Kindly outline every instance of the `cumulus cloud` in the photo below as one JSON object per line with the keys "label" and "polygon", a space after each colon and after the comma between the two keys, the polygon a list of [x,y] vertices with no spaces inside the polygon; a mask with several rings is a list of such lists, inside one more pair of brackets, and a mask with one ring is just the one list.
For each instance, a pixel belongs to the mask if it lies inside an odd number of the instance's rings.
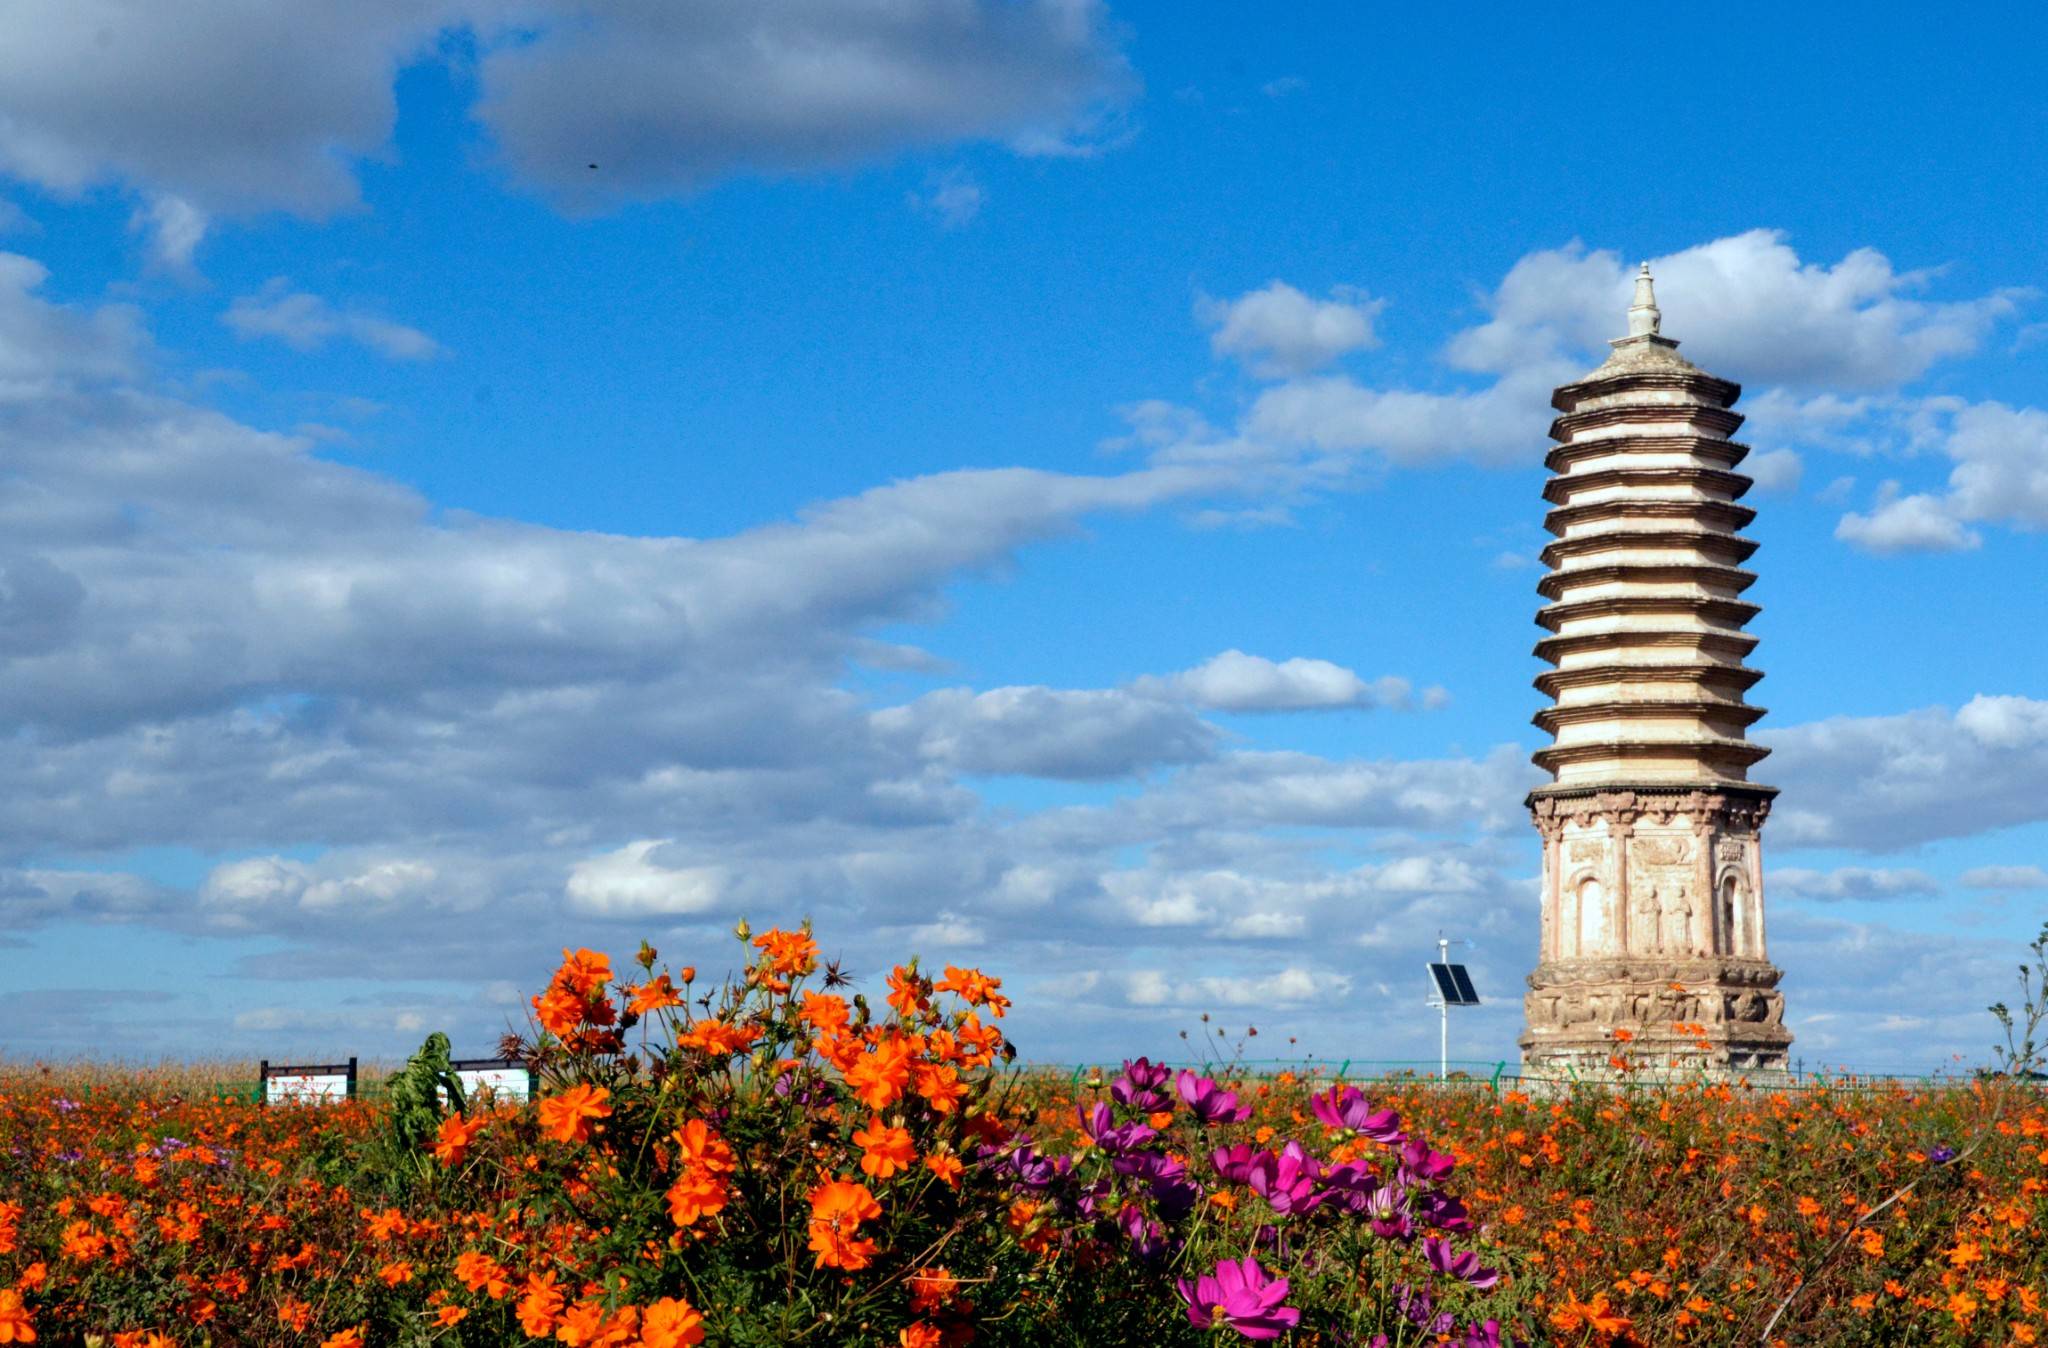
{"label": "cumulus cloud", "polygon": [[1743,462],[1742,471],[1752,477],[1758,489],[1771,492],[1787,492],[1797,489],[1802,478],[1804,465],[1800,455],[1795,450],[1782,449],[1755,453]]}
{"label": "cumulus cloud", "polygon": [[706,912],[718,906],[730,887],[726,872],[718,866],[668,866],[654,856],[673,840],[640,840],[617,850],[579,861],[571,870],[564,889],[571,907],[596,916],[675,915]]}
{"label": "cumulus cloud", "polygon": [[913,147],[969,140],[1010,141],[1025,149],[1084,150],[1136,83],[1095,0],[810,0],[763,7],[729,0],[681,6],[654,0],[371,0],[309,12],[256,0],[201,0],[173,7],[112,0],[24,0],[10,12],[10,40],[0,51],[0,171],[66,196],[112,182],[144,193],[143,221],[161,260],[189,262],[209,216],[279,209],[317,218],[358,205],[357,162],[388,153],[396,117],[394,82],[405,65],[431,57],[443,35],[460,34],[478,48],[476,113],[518,181],[581,207],[693,189],[733,171],[785,172],[857,164]]}
{"label": "cumulus cloud", "polygon": [[2048,888],[2048,870],[2038,865],[1994,865],[1973,868],[1965,871],[1958,879],[1967,887],[1985,889],[2033,889]]}
{"label": "cumulus cloud", "polygon": [[417,329],[353,309],[337,309],[319,295],[293,290],[285,277],[272,278],[258,292],[236,298],[222,316],[222,322],[244,340],[268,338],[280,341],[298,351],[316,351],[336,339],[347,340],[395,360],[427,360],[444,353],[441,345]]}
{"label": "cumulus cloud", "polygon": [[195,254],[206,233],[209,223],[206,213],[189,201],[171,194],[154,193],[131,219],[131,229],[147,235],[152,262],[160,269],[175,275],[188,276],[193,275]]}
{"label": "cumulus cloud", "polygon": [[1216,711],[1277,711],[1410,706],[1414,700],[1412,687],[1407,680],[1389,675],[1369,682],[1349,669],[1325,660],[1297,657],[1278,662],[1232,648],[1188,670],[1165,676],[1144,676],[1132,682],[1131,690],[1145,696],[1181,701]]}
{"label": "cumulus cloud", "polygon": [[594,4],[546,6],[532,32],[491,46],[481,58],[479,115],[519,179],[578,205],[650,197],[693,188],[735,170],[799,171],[853,164],[913,146],[968,140],[1016,141],[1028,147],[1072,146],[1102,107],[1129,92],[1131,74],[1109,39],[1105,11],[1091,0],[908,0],[804,0],[762,7],[733,0],[679,6],[660,0],[608,0]]}
{"label": "cumulus cloud", "polygon": [[1350,287],[1337,287],[1328,300],[1317,300],[1276,279],[1264,287],[1227,301],[1203,297],[1196,305],[1197,316],[1212,329],[1211,346],[1216,355],[1235,357],[1256,374],[1272,377],[1299,375],[1322,367],[1350,352],[1380,344],[1372,324],[1385,303]]}
{"label": "cumulus cloud", "polygon": [[1299,966],[1289,966],[1270,974],[1246,977],[1216,976],[1177,979],[1162,971],[1150,970],[1122,976],[1128,1000],[1138,1006],[1226,1007],[1230,1008],[1299,1006],[1322,1002],[1342,996],[1352,986],[1348,976]]}
{"label": "cumulus cloud", "polygon": [[1897,482],[1887,483],[1870,513],[1849,512],[1840,519],[1834,532],[1835,537],[1869,552],[1884,555],[1920,552],[1950,552],[1974,549],[1982,545],[1982,535],[1964,525],[1937,497],[1923,493],[1899,495]]}
{"label": "cumulus cloud", "polygon": [[1901,494],[1896,483],[1886,483],[1870,513],[1845,513],[1835,535],[1871,552],[1954,551],[1978,548],[1983,538],[1972,524],[2002,524],[2025,531],[2048,530],[2048,411],[1941,397],[1911,402],[1892,408],[1892,438],[1908,452],[1934,451],[1953,461],[1945,491]]}
{"label": "cumulus cloud", "polygon": [[[1139,430],[1159,455],[1183,461],[1307,462],[1326,474],[1345,472],[1366,456],[1408,466],[1462,459],[1495,466],[1524,464],[1540,456],[1551,390],[1595,368],[1622,329],[1635,268],[1616,253],[1573,245],[1526,254],[1483,301],[1489,317],[1455,335],[1443,348],[1444,376],[1433,386],[1387,387],[1323,369],[1329,352],[1309,342],[1294,360],[1265,356],[1256,371],[1271,380],[1230,430],[1154,416]],[[2014,289],[1954,301],[1918,298],[1934,281],[1931,271],[1899,271],[1875,249],[1857,249],[1833,264],[1804,261],[1778,231],[1750,230],[1654,260],[1666,333],[1680,339],[1696,363],[1752,387],[1753,430],[1793,439],[1836,440],[1938,361],[1969,355],[2030,296]],[[1802,464],[1790,449],[1767,449],[1752,460],[1766,489],[1790,488]],[[1295,321],[1282,330],[1305,330],[1314,301],[1276,282],[1267,304]]]}
{"label": "cumulus cloud", "polygon": [[1935,707],[1890,716],[1838,717],[1766,733],[1761,737],[1773,747],[1772,776],[1785,790],[1771,823],[1772,836],[1781,843],[1848,846],[1874,852],[1892,851],[1940,838],[1971,836],[2048,817],[2048,702],[2010,695],[1978,695],[1957,710]]}
{"label": "cumulus cloud", "polygon": [[1884,900],[1925,896],[1940,892],[1939,882],[1920,870],[1844,867],[1824,872],[1810,869],[1790,868],[1774,870],[1767,877],[1766,889],[1771,895],[1829,901],[1854,900]]}
{"label": "cumulus cloud", "polygon": [[1187,710],[1120,690],[1065,690],[1035,686],[998,688],[979,693],[963,688],[939,690],[905,706],[878,711],[870,719],[883,739],[901,744],[922,760],[972,775],[1018,775],[1075,780],[1099,780],[1139,774],[1159,765],[1197,761],[1214,755],[1217,735]]}
{"label": "cumulus cloud", "polygon": [[[1781,230],[1755,229],[1653,259],[1664,333],[1680,339],[1694,363],[1749,383],[1838,392],[1890,388],[1918,376],[1937,361],[1974,352],[1997,322],[2014,315],[2026,292],[2006,290],[1966,300],[1933,301],[1914,298],[1934,279],[1931,271],[1898,272],[1880,251],[1859,247],[1832,265],[1802,260]],[[1614,252],[1572,246],[1530,254],[1517,262],[1492,298],[1490,321],[1455,338],[1449,353],[1454,363],[1476,370],[1509,370],[1543,352],[1596,354],[1616,335],[1630,299],[1634,266]]]}

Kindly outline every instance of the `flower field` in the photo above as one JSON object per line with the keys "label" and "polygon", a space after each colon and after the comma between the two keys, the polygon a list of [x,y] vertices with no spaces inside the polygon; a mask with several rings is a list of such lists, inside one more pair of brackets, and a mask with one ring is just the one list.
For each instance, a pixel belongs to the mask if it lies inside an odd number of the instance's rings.
{"label": "flower field", "polygon": [[1314,1074],[1259,1076],[1134,1061],[1082,1080],[1013,1068],[1000,981],[973,969],[899,966],[871,990],[845,985],[806,931],[746,932],[745,973],[708,989],[646,948],[621,970],[597,951],[567,951],[521,1046],[541,1081],[538,1103],[517,1109],[462,1098],[436,1035],[377,1102],[272,1108],[141,1079],[90,1093],[18,1076],[0,1094],[0,1344],[225,1345],[679,1345],[1403,1344],[2038,1343],[2047,1333],[2048,1100],[2013,1074],[1926,1088],[1829,1086],[1775,1093],[1695,1084],[1589,1085],[1542,1097],[1476,1083],[1344,1083]]}

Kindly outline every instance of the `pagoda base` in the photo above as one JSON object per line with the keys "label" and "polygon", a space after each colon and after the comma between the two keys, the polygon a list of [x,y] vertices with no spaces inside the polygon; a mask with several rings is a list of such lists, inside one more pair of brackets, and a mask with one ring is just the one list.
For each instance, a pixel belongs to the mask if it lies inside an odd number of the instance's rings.
{"label": "pagoda base", "polygon": [[1675,958],[1606,958],[1547,961],[1530,975],[1525,1005],[1527,1028],[1520,1042],[1523,1076],[1588,1079],[1692,1077],[1745,1078],[1761,1084],[1787,1080],[1791,1032],[1784,1026],[1780,971],[1767,961],[1723,956],[1683,956]]}

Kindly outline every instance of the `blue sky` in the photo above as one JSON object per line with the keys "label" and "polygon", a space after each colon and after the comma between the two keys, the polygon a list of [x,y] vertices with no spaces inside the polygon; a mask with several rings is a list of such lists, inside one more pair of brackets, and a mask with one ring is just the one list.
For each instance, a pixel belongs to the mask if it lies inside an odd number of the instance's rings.
{"label": "blue sky", "polygon": [[914,951],[1004,974],[1027,1057],[1172,1050],[1205,1011],[1287,1053],[1407,1059],[1433,1050],[1419,969],[1440,929],[1466,938],[1489,1005],[1460,1020],[1461,1053],[1510,1057],[1535,936],[1531,687],[1547,395],[1621,330],[1628,267],[1654,258],[1667,331],[1707,369],[1743,383],[1758,478],[1762,779],[1786,789],[1766,836],[1772,945],[1805,1061],[1913,1071],[1985,1056],[1991,1001],[2048,908],[2048,685],[2042,676],[2048,476],[2048,192],[2041,19],[1838,8],[1539,12],[950,0],[778,5],[373,0],[310,19],[251,1],[33,3],[9,11],[0,77],[0,692],[10,800],[0,808],[0,1052],[399,1054],[433,1027],[488,1045],[564,943],[663,949],[715,968],[726,926],[816,917],[824,943],[870,974]]}

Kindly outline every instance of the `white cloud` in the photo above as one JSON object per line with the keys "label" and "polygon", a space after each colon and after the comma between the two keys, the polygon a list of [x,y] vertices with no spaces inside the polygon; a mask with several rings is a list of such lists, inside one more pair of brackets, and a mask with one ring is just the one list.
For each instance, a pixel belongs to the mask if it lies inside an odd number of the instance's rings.
{"label": "white cloud", "polygon": [[1261,86],[1261,92],[1270,98],[1279,99],[1303,92],[1308,88],[1308,82],[1302,77],[1295,75],[1287,75],[1268,81]]}
{"label": "white cloud", "polygon": [[1374,389],[1342,374],[1304,378],[1273,385],[1258,394],[1244,420],[1245,443],[1265,453],[1305,447],[1328,455],[1347,456],[1370,450],[1402,465],[1420,465],[1462,458],[1496,466],[1538,459],[1551,389],[1579,373],[1572,365],[1553,361],[1512,372],[1484,388],[1445,393],[1404,389]]}
{"label": "white cloud", "polygon": [[209,222],[205,212],[183,198],[169,194],[153,194],[131,219],[131,228],[148,235],[151,258],[159,268],[176,275],[192,275],[195,253],[207,230]]}
{"label": "white cloud", "polygon": [[1169,675],[1139,677],[1129,687],[1142,696],[1181,701],[1207,709],[1225,711],[1273,711],[1410,706],[1414,699],[1409,681],[1391,675],[1369,682],[1349,669],[1325,660],[1297,657],[1278,662],[1232,649],[1188,670]]}
{"label": "white cloud", "polygon": [[0,47],[0,171],[66,196],[112,182],[189,209],[185,230],[159,229],[159,247],[174,255],[198,239],[190,227],[207,216],[278,209],[318,218],[359,204],[356,163],[390,151],[398,71],[455,32],[479,49],[474,109],[518,180],[577,206],[689,191],[733,171],[793,172],[873,161],[910,147],[974,140],[1012,141],[1023,152],[1085,152],[1136,84],[1096,0],[806,0],[763,6],[728,0],[679,5],[657,0],[369,0],[311,11],[261,0],[194,0],[171,7],[110,0],[20,0],[9,13],[10,41]]}
{"label": "white cloud", "polygon": [[1943,448],[1957,462],[1949,483],[1955,507],[1966,519],[2003,522],[2030,529],[2048,529],[2048,412],[2035,408],[2014,409],[1995,402],[1963,408],[1956,416]]}
{"label": "white cloud", "polygon": [[1214,754],[1216,732],[1182,708],[1120,690],[1066,690],[1029,686],[998,688],[979,693],[964,688],[942,689],[907,705],[877,711],[870,719],[878,734],[929,762],[972,775],[1018,775],[1080,780],[1097,780],[1129,776],[1161,765],[1196,761]]}
{"label": "white cloud", "polygon": [[1926,896],[1940,892],[1940,885],[1933,877],[1919,870],[1845,867],[1826,872],[1797,868],[1775,869],[1766,876],[1766,892],[1773,895],[1828,901],[1856,900],[1873,901]]}
{"label": "white cloud", "polygon": [[453,12],[453,5],[383,0],[312,9],[247,0],[204,0],[178,5],[131,4],[118,0],[21,0],[9,13],[10,41],[0,45],[0,170],[67,196],[110,181],[160,191],[206,213],[281,208],[317,217],[357,203],[351,161],[384,148],[396,119],[392,82],[400,63],[423,48]]}
{"label": "white cloud", "polygon": [[912,951],[921,952],[937,949],[970,948],[980,946],[988,940],[987,930],[982,924],[949,911],[942,911],[932,921],[911,927],[907,935],[907,943]]}
{"label": "white cloud", "polygon": [[320,296],[292,289],[286,278],[274,277],[257,292],[235,298],[221,320],[242,339],[273,338],[299,351],[315,351],[337,338],[348,340],[394,360],[428,360],[444,353],[441,346],[422,331],[358,310],[338,310]]}
{"label": "white cloud", "polygon": [[413,912],[429,907],[473,907],[473,887],[447,881],[432,863],[414,858],[358,856],[335,852],[312,864],[274,855],[246,858],[214,866],[199,887],[197,898],[205,917],[214,925],[231,929],[275,929],[292,926],[304,915],[360,920],[405,908]]}
{"label": "white cloud", "polygon": [[714,866],[671,867],[663,864],[652,855],[673,842],[666,839],[636,841],[618,850],[579,861],[571,870],[564,889],[571,907],[580,912],[607,917],[704,913],[717,907],[730,887],[724,869]]}
{"label": "white cloud", "polygon": [[1313,1004],[1343,996],[1352,986],[1348,976],[1290,965],[1271,974],[1241,977],[1217,976],[1178,979],[1153,969],[1123,976],[1126,999],[1133,1005],[1202,1008],[1286,1007]]}
{"label": "white cloud", "polygon": [[1992,865],[1968,869],[1959,877],[1960,883],[1968,887],[1983,889],[2033,889],[2048,888],[2048,870],[2038,865]]}
{"label": "white cloud", "polygon": [[1803,462],[1797,451],[1782,449],[1756,453],[1744,461],[1741,470],[1752,477],[1758,489],[1770,492],[1789,492],[1797,489],[1803,475]]}
{"label": "white cloud", "polygon": [[1892,716],[1838,717],[1766,733],[1761,737],[1774,748],[1771,776],[1784,790],[1770,824],[1779,843],[1848,846],[1874,852],[1893,851],[1938,838],[1970,836],[2048,818],[2048,702],[2010,695],[1979,695],[1954,712],[1937,706]]}
{"label": "white cloud", "polygon": [[1896,483],[1887,483],[1869,514],[1851,512],[1841,516],[1833,536],[1866,551],[1883,555],[1917,552],[1946,552],[1970,550],[1981,546],[1982,536],[1959,521],[1942,500],[1922,492],[1899,496]]}
{"label": "white cloud", "polygon": [[545,6],[531,35],[492,44],[481,57],[479,115],[518,178],[572,204],[599,204],[689,190],[734,171],[802,171],[860,163],[909,147],[972,140],[1009,140],[1028,152],[1077,151],[1102,108],[1127,94],[1132,76],[1112,45],[1104,8],[1091,0],[798,0],[766,6],[727,0],[681,6],[660,0],[606,0],[594,4]]}
{"label": "white cloud", "polygon": [[929,214],[937,220],[941,228],[950,230],[964,227],[978,215],[986,200],[986,192],[980,184],[957,172],[935,176],[925,193],[908,193],[908,203],[913,210]]}
{"label": "white cloud", "polygon": [[[2026,292],[2004,291],[1958,302],[1912,299],[1934,279],[1931,271],[1898,272],[1881,252],[1857,248],[1832,265],[1803,261],[1781,231],[1755,229],[1652,260],[1665,333],[1680,339],[1694,363],[1744,382],[1831,391],[1890,388],[1916,377],[1938,361],[1975,352],[1996,322],[2013,315]],[[1554,351],[1597,356],[1618,332],[1630,298],[1634,264],[1612,252],[1573,246],[1529,254],[1516,263],[1491,300],[1492,320],[1459,336],[1449,350],[1454,363],[1475,370],[1508,370]]]}
{"label": "white cloud", "polygon": [[1255,374],[1274,377],[1300,375],[1325,366],[1344,354],[1380,344],[1372,324],[1384,304],[1351,287],[1338,287],[1328,300],[1317,300],[1276,279],[1264,287],[1228,301],[1203,298],[1196,305],[1197,316],[1212,329],[1211,346],[1216,355],[1237,357]]}

